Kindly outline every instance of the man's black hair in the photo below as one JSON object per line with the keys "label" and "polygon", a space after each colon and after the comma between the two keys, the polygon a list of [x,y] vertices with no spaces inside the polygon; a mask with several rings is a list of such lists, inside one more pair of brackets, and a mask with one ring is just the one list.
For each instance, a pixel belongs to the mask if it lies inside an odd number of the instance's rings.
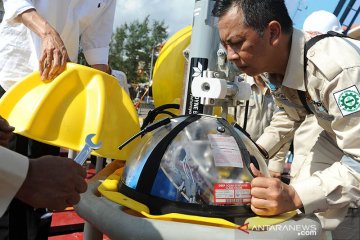
{"label": "man's black hair", "polygon": [[293,29],[293,23],[288,13],[284,0],[216,0],[212,13],[215,17],[221,17],[225,15],[233,6],[243,13],[245,25],[252,28],[260,35],[262,35],[265,29],[270,22],[275,20],[279,22],[282,28],[283,32],[290,34]]}

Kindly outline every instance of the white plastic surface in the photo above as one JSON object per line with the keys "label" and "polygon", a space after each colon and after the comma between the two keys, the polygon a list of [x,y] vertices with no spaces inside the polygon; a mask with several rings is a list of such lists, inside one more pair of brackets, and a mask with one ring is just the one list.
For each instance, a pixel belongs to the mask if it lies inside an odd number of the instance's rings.
{"label": "white plastic surface", "polygon": [[227,81],[224,79],[215,78],[203,77],[195,77],[192,82],[191,89],[192,95],[195,97],[208,98],[221,99],[225,99],[227,92]]}

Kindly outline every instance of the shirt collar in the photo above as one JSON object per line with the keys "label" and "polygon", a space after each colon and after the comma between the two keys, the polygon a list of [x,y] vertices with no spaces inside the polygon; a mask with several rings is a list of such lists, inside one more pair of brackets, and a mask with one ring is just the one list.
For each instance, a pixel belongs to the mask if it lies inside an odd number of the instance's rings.
{"label": "shirt collar", "polygon": [[305,37],[303,32],[299,30],[294,28],[292,38],[291,48],[287,65],[282,85],[286,87],[303,91],[307,91],[304,84],[304,53]]}
{"label": "shirt collar", "polygon": [[261,91],[261,94],[265,96],[265,95],[269,95],[270,93],[270,91],[266,84],[265,85],[263,89],[262,88],[262,92],[261,90],[260,87],[256,84],[254,78],[251,76],[246,75],[245,77],[245,81],[250,85],[252,89],[256,91],[256,90],[260,92]]}
{"label": "shirt collar", "polygon": [[254,81],[253,77],[246,75],[245,80],[249,85],[250,83],[250,86],[256,85],[255,81]]}

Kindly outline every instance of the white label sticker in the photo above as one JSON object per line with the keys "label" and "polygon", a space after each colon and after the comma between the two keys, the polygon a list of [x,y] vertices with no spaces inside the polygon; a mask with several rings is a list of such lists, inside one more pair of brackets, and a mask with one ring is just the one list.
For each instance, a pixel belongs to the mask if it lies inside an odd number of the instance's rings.
{"label": "white label sticker", "polygon": [[251,184],[247,182],[243,183],[218,183],[214,184],[214,203],[217,204],[233,204],[237,205],[246,204],[250,203],[251,199]]}
{"label": "white label sticker", "polygon": [[240,150],[234,138],[230,136],[224,136],[213,134],[211,134],[207,137],[209,138],[212,149],[214,160],[215,166],[222,167],[234,167],[243,168],[243,162]]}
{"label": "white label sticker", "polygon": [[209,134],[208,137],[210,141],[211,146],[214,148],[219,148],[234,149],[238,149],[238,146],[235,139],[231,136],[225,136],[214,134]]}

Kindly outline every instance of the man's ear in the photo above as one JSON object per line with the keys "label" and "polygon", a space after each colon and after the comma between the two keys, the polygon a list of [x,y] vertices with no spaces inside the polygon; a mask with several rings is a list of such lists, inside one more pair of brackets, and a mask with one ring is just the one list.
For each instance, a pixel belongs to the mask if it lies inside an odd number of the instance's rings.
{"label": "man's ear", "polygon": [[268,24],[268,28],[270,35],[269,40],[269,44],[273,46],[278,45],[280,37],[281,37],[281,33],[282,29],[280,23],[276,21],[272,21]]}

